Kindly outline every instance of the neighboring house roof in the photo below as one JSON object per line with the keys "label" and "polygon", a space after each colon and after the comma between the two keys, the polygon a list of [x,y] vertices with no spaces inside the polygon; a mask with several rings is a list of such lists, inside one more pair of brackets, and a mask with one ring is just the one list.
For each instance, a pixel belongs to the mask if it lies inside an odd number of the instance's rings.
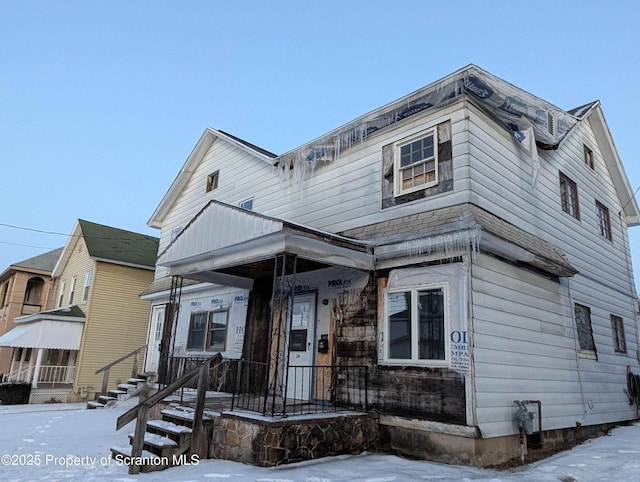
{"label": "neighboring house roof", "polygon": [[[367,240],[375,246],[374,250],[378,259],[406,256],[427,256],[437,253],[455,252],[465,245],[474,244],[479,247],[516,261],[524,262],[558,276],[572,276],[578,272],[569,262],[561,250],[550,243],[472,204],[464,204],[410,215],[341,232],[343,236],[361,240]],[[520,250],[509,247],[509,244],[517,246]],[[468,233],[464,237],[459,234]]]}
{"label": "neighboring house roof", "polygon": [[53,270],[64,248],[58,248],[25,260],[11,264],[0,276],[0,280],[3,280],[9,277],[16,271],[30,271],[45,274],[50,274]]}
{"label": "neighboring house roof", "polygon": [[53,272],[53,276],[59,276],[70,258],[76,239],[80,236],[84,238],[89,255],[94,261],[100,261],[152,270],[155,266],[158,247],[158,238],[121,229],[107,226],[79,219],[76,223],[67,243]]}
{"label": "neighboring house roof", "polygon": [[206,128],[175,179],[167,192],[147,223],[150,227],[161,228],[163,219],[169,211],[173,205],[195,170],[213,144],[218,140],[231,144],[239,148],[258,160],[262,162],[267,162],[270,166],[276,156],[272,153],[222,131],[211,128]]}

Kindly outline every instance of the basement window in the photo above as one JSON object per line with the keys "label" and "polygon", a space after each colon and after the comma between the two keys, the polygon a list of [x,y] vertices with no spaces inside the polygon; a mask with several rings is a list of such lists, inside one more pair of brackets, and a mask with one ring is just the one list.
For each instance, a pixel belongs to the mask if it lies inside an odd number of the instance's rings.
{"label": "basement window", "polygon": [[445,365],[448,361],[448,339],[446,335],[448,332],[447,285],[437,285],[410,289],[386,292],[385,303],[385,329],[386,339],[384,345],[384,361],[390,364],[413,365]]}
{"label": "basement window", "polygon": [[206,192],[210,192],[216,189],[217,189],[219,180],[219,171],[216,171],[207,176],[206,191]]}
{"label": "basement window", "polygon": [[437,150],[435,144],[435,130],[432,130],[402,141],[396,144],[394,157],[395,161],[395,195],[397,196],[426,188],[438,184],[438,169]]}

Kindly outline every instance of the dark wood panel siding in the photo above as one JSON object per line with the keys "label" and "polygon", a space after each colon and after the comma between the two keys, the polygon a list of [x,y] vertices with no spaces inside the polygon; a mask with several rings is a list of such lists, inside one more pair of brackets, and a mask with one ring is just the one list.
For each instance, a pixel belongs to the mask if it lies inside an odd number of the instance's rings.
{"label": "dark wood panel siding", "polygon": [[446,368],[432,368],[401,366],[386,366],[378,365],[378,306],[383,306],[378,301],[378,283],[384,284],[384,280],[371,275],[368,283],[357,302],[348,307],[343,322],[336,327],[336,364],[341,365],[363,365],[368,367],[368,400],[371,408],[388,415],[408,416],[422,419],[461,424],[466,423],[465,390],[464,378],[459,374]]}

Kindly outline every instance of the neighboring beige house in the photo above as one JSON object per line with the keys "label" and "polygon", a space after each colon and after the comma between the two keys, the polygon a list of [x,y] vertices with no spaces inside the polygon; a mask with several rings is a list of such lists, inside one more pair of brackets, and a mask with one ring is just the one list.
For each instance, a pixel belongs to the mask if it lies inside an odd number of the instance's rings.
{"label": "neighboring beige house", "polygon": [[[31,314],[41,311],[52,303],[53,283],[51,273],[63,249],[59,248],[40,255],[12,264],[0,275],[0,335],[4,334],[16,326],[12,320],[17,317]],[[13,349],[0,347],[0,377],[9,372]]]}
{"label": "neighboring beige house", "polygon": [[[102,386],[102,374],[95,375],[96,370],[144,345],[150,306],[149,302],[140,300],[139,295],[152,282],[158,243],[157,238],[81,220],[78,220],[52,272],[55,284],[49,309],[14,319],[17,328],[0,337],[0,346],[14,347],[9,379],[32,382],[31,404],[53,400],[72,402],[93,399]],[[126,380],[131,376],[131,362],[114,366],[110,372],[109,389]]]}

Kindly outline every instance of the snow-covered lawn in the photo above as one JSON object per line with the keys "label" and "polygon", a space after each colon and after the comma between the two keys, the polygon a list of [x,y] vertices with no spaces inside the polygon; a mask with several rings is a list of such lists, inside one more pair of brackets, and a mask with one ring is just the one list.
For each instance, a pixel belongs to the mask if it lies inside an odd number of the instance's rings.
{"label": "snow-covered lawn", "polygon": [[133,432],[133,424],[115,432],[116,418],[130,406],[130,402],[112,410],[87,410],[83,404],[29,405],[0,406],[0,480],[4,482],[35,480],[58,481],[187,481],[209,481],[222,480],[232,482],[250,481],[273,482],[296,481],[315,482],[358,481],[364,482],[437,481],[529,481],[533,482],[556,481],[613,481],[620,482],[640,480],[640,425],[616,428],[610,435],[589,441],[569,451],[528,466],[508,471],[485,470],[471,467],[451,466],[419,461],[411,461],[393,456],[374,454],[336,457],[272,468],[260,468],[222,460],[203,460],[196,465],[177,467],[165,471],[129,476],[126,468],[110,458],[110,447],[128,444],[127,434]]}

